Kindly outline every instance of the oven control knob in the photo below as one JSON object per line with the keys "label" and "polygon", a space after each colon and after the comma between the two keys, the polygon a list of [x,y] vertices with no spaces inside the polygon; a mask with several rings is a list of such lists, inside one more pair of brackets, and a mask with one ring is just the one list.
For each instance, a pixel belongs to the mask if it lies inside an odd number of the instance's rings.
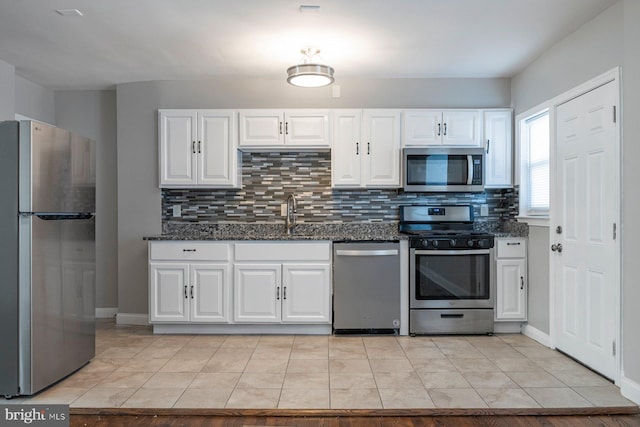
{"label": "oven control knob", "polygon": [[449,241],[451,247],[456,247],[456,243],[457,243],[456,239],[451,239],[450,242]]}
{"label": "oven control knob", "polygon": [[429,243],[430,242],[426,239],[421,239],[420,242],[423,247],[428,247]]}
{"label": "oven control knob", "polygon": [[477,247],[481,248],[485,248],[489,247],[489,243],[487,239],[479,239],[477,242]]}
{"label": "oven control knob", "polygon": [[434,248],[436,248],[440,245],[439,244],[438,240],[432,240],[431,243]]}
{"label": "oven control knob", "polygon": [[474,241],[473,239],[469,239],[467,243],[467,244],[469,247],[473,247],[474,245]]}

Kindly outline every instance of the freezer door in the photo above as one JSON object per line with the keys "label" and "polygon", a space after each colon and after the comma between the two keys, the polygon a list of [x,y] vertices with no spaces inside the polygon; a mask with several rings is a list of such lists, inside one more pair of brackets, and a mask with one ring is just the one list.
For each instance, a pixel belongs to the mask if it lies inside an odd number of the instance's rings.
{"label": "freezer door", "polygon": [[20,212],[95,212],[95,145],[91,140],[73,134],[68,131],[37,122],[25,121],[20,123],[20,163],[21,167],[20,178]]}
{"label": "freezer door", "polygon": [[21,365],[21,384],[22,394],[32,394],[59,380],[87,363],[95,354],[95,222],[93,218],[88,219],[51,217],[32,215],[21,217],[21,229],[20,248],[21,255],[20,276],[20,304],[21,338],[20,343]]}

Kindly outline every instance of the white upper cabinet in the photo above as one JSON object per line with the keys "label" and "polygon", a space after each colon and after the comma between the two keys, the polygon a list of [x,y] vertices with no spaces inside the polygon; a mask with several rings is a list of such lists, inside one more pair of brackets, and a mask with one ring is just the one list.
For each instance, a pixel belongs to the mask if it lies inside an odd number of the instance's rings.
{"label": "white upper cabinet", "polygon": [[333,188],[400,188],[400,110],[364,109],[366,110],[334,110],[333,115],[332,183]]}
{"label": "white upper cabinet", "polygon": [[239,153],[237,149],[237,136],[236,113],[230,110],[159,110],[159,151],[160,187],[178,187],[241,188],[241,179]]}
{"label": "white upper cabinet", "polygon": [[287,110],[287,111],[267,109],[268,110],[240,110],[239,117],[240,126],[239,148],[246,150],[274,150],[301,149],[330,149],[329,132],[329,110]]}
{"label": "white upper cabinet", "polygon": [[512,111],[509,109],[501,109],[499,110],[486,110],[483,112],[484,120],[484,140],[486,152],[485,159],[485,187],[492,188],[507,188],[512,186],[513,182],[512,178],[513,160],[512,149],[513,145],[512,140]]}
{"label": "white upper cabinet", "polygon": [[477,147],[482,146],[481,134],[482,130],[482,116],[480,110],[404,110],[402,117],[402,146],[407,147],[434,146],[468,146]]}

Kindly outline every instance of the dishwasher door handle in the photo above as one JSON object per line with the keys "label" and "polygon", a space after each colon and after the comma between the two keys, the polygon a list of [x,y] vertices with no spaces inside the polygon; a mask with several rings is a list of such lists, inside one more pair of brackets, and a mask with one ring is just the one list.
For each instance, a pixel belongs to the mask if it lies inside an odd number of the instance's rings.
{"label": "dishwasher door handle", "polygon": [[339,256],[395,256],[399,254],[399,251],[396,249],[372,250],[344,250],[338,249],[335,253]]}

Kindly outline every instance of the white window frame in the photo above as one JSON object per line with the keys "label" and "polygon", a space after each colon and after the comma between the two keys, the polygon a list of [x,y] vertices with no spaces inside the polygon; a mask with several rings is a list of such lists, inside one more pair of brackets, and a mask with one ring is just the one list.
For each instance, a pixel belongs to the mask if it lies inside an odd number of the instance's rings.
{"label": "white window frame", "polygon": [[532,210],[529,205],[529,190],[528,186],[529,160],[529,141],[522,138],[522,126],[529,120],[547,112],[549,116],[550,149],[549,160],[550,173],[552,173],[551,151],[553,146],[553,135],[552,128],[554,121],[554,116],[551,102],[546,102],[530,109],[516,116],[516,130],[515,134],[516,140],[516,169],[515,177],[520,187],[519,192],[519,212],[518,219],[531,225],[549,226],[549,209],[544,211],[536,210]]}

